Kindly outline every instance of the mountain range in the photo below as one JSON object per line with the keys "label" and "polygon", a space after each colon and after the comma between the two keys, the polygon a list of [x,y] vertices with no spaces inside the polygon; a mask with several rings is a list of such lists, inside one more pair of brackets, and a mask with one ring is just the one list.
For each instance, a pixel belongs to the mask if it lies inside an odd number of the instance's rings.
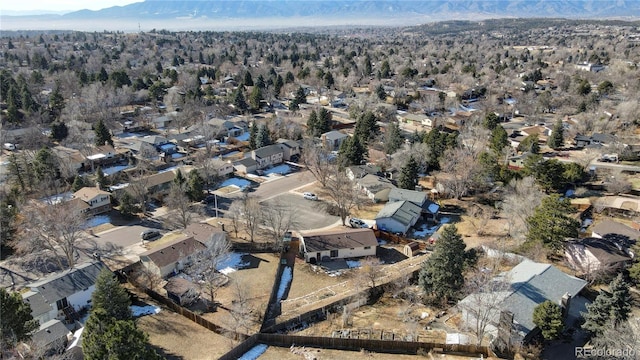
{"label": "mountain range", "polygon": [[[380,24],[393,25],[406,25],[445,20],[477,20],[491,18],[518,17],[544,17],[589,19],[598,18],[625,18],[630,19],[640,17],[640,1],[634,0],[298,0],[158,0],[146,0],[124,6],[116,6],[96,11],[86,10],[72,12],[62,15],[43,15],[36,17],[40,21],[54,21],[71,24],[75,21],[90,21],[99,26],[101,20],[105,23],[130,22],[165,22],[167,29],[172,29],[171,23],[182,22],[183,28],[190,21],[200,27],[208,21],[231,21],[236,20],[240,23],[253,19],[281,19],[279,27],[309,25],[310,18],[313,25],[327,25],[336,24],[347,25]],[[3,20],[23,18],[29,18],[3,16]],[[291,19],[298,19],[297,25]]]}

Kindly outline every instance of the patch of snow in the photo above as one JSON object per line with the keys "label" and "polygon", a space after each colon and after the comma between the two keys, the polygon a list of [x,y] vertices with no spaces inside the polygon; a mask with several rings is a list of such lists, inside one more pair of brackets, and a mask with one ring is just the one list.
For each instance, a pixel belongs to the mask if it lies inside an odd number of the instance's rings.
{"label": "patch of snow", "polygon": [[277,301],[283,300],[282,299],[282,298],[292,279],[292,268],[287,266],[283,271],[277,294]]}
{"label": "patch of snow", "polygon": [[440,219],[440,223],[443,224],[447,224],[451,222],[451,219],[447,217],[443,217]]}
{"label": "patch of snow", "polygon": [[428,206],[428,211],[433,214],[437,213],[440,207],[438,204],[434,203],[433,203]]}
{"label": "patch of snow", "polygon": [[66,192],[43,198],[42,202],[49,204],[47,203],[53,204],[57,204],[63,201],[67,201],[71,199],[72,199],[73,195],[71,192]]}
{"label": "patch of snow", "polygon": [[119,172],[128,168],[129,168],[129,165],[119,165],[117,166],[110,167],[106,168],[103,168],[102,170],[105,176],[109,176]]}
{"label": "patch of snow", "polygon": [[174,170],[178,169],[178,166],[171,166],[173,167],[169,167],[162,170],[159,170],[158,173],[162,173],[170,171],[174,171]]}
{"label": "patch of snow", "polygon": [[181,158],[185,156],[185,154],[179,153],[175,153],[171,154],[171,156],[174,160],[175,159]]}
{"label": "patch of snow", "polygon": [[349,268],[357,268],[361,267],[361,265],[360,261],[354,260],[346,260],[346,263]]}
{"label": "patch of snow", "polygon": [[239,359],[240,360],[255,360],[265,353],[268,348],[268,346],[264,344],[258,344],[242,355]]}
{"label": "patch of snow", "polygon": [[220,186],[222,189],[222,187],[231,186],[235,186],[241,188],[250,185],[250,181],[249,181],[245,179],[235,177],[231,177],[223,182]]}
{"label": "patch of snow", "polygon": [[430,315],[426,312],[422,312],[421,315],[421,319],[424,319],[428,317]]}
{"label": "patch of snow", "polygon": [[379,245],[384,245],[389,243],[386,240],[382,239],[377,239]]}
{"label": "patch of snow", "polygon": [[161,309],[158,307],[153,305],[141,306],[132,305],[130,308],[132,313],[133,317],[138,317],[146,315],[151,315],[159,313]]}
{"label": "patch of snow", "polygon": [[224,157],[222,158],[227,157],[233,156],[239,154],[241,153],[238,151],[233,151],[231,152],[230,152],[221,156]]}
{"label": "patch of snow", "polygon": [[413,236],[417,238],[424,238],[431,235],[437,231],[441,225],[442,224],[437,224],[431,227],[427,227],[427,225],[426,224],[422,224],[419,229],[415,229],[413,233]]}
{"label": "patch of snow", "polygon": [[235,138],[238,140],[243,141],[248,141],[250,136],[250,133],[248,132],[244,132],[243,134]]}
{"label": "patch of snow", "polygon": [[565,192],[565,197],[571,198],[572,197],[575,195],[575,190],[571,189],[570,189]]}
{"label": "patch of snow", "polygon": [[84,326],[74,332],[73,336],[73,340],[69,346],[68,346],[67,350],[74,348],[78,343],[80,339],[84,329]]}
{"label": "patch of snow", "polygon": [[582,227],[587,227],[591,225],[592,223],[593,225],[593,219],[589,218],[586,218],[582,223]]}
{"label": "patch of snow", "polygon": [[277,174],[287,174],[291,172],[292,170],[290,166],[285,164],[282,164],[263,171],[264,175]]}
{"label": "patch of snow", "polygon": [[113,191],[125,188],[129,186],[129,183],[121,183],[123,184],[118,184],[110,186],[109,189],[111,191]]}
{"label": "patch of snow", "polygon": [[243,262],[242,257],[247,254],[243,253],[239,253],[231,252],[221,260],[216,267],[219,272],[227,275],[241,268],[248,266],[250,264],[247,262]]}
{"label": "patch of snow", "polygon": [[83,228],[90,228],[98,226],[103,224],[110,223],[110,219],[111,220],[109,215],[99,215],[91,218],[87,220],[83,226]]}

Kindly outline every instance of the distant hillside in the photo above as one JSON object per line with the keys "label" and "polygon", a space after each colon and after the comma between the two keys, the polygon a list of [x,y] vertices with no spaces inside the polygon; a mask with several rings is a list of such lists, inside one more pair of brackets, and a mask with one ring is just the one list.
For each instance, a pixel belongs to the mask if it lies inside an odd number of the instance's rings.
{"label": "distant hillside", "polygon": [[410,16],[440,17],[443,19],[469,18],[469,14],[487,17],[555,17],[582,18],[636,16],[640,16],[640,2],[635,0],[618,0],[614,1],[602,0],[344,0],[340,1],[328,0],[229,0],[207,1],[147,0],[121,7],[114,7],[96,11],[83,10],[63,15],[68,19],[112,18],[166,19],[185,18],[210,18],[214,19],[237,18],[243,19],[250,18],[299,17],[330,18],[350,16],[373,18],[384,18]]}

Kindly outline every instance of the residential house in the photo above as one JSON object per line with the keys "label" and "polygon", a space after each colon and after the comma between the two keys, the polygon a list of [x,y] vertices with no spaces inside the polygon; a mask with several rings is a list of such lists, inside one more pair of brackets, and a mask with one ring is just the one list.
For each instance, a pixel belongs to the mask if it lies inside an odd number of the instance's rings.
{"label": "residential house", "polygon": [[36,345],[39,350],[44,350],[45,355],[50,352],[54,353],[58,353],[63,349],[65,349],[68,342],[73,336],[71,332],[63,322],[55,318],[44,323],[41,323],[38,330],[32,334],[31,338],[32,342]]}
{"label": "residential house", "polygon": [[405,123],[412,124],[416,126],[423,126],[434,127],[435,121],[425,114],[417,113],[405,113],[403,114],[398,114],[397,117],[398,121],[401,121]]}
{"label": "residential house", "polygon": [[220,241],[224,240],[226,237],[226,233],[220,229],[206,223],[191,223],[187,227],[180,232],[186,236],[192,237],[206,247],[208,247],[211,242]]}
{"label": "residential house", "polygon": [[274,165],[277,165],[283,162],[284,156],[284,152],[282,148],[279,144],[275,144],[271,145],[268,145],[252,151],[250,156],[257,162],[257,170],[264,169]]}
{"label": "residential house", "polygon": [[141,141],[149,144],[153,146],[158,151],[160,151],[160,146],[169,143],[168,139],[162,136],[156,135],[150,135],[139,138],[137,138]]}
{"label": "residential house", "polygon": [[579,134],[574,137],[574,142],[577,148],[594,147],[598,147],[611,145],[616,143],[618,140],[616,136],[611,134],[598,133],[594,133],[592,136],[588,136]]}
{"label": "residential house", "polygon": [[610,219],[606,219],[596,223],[592,227],[592,232],[591,236],[595,238],[603,238],[610,234],[614,234],[622,236],[633,242],[634,241],[640,241],[640,230],[630,227],[622,223]]}
{"label": "residential house", "polygon": [[578,295],[587,284],[584,280],[568,275],[551,265],[524,260],[510,271],[501,274],[494,279],[496,286],[491,286],[495,289],[485,293],[481,292],[469,295],[458,303],[458,307],[461,311],[462,326],[475,330],[479,316],[487,322],[486,333],[489,337],[497,338],[499,334],[500,325],[507,327],[503,331],[512,336],[510,340],[514,343],[525,343],[532,339],[539,331],[533,321],[533,312],[536,306],[548,300],[563,307],[563,313],[567,322],[573,322],[581,317],[581,312],[586,312],[586,299]]}
{"label": "residential house", "polygon": [[304,257],[305,261],[314,264],[331,260],[358,257],[375,256],[378,243],[373,230],[369,229],[356,229],[344,228],[344,229],[324,231],[312,233],[300,236],[300,252]]}
{"label": "residential house", "polygon": [[220,133],[225,137],[239,137],[247,131],[247,126],[245,121],[238,121],[228,120],[216,118],[211,118],[207,123],[219,129]]}
{"label": "residential house", "polygon": [[438,204],[433,202],[427,198],[427,193],[420,191],[411,190],[396,188],[392,188],[389,193],[389,203],[401,201],[408,201],[422,208],[422,213],[428,216],[430,220],[435,221],[440,208]]}
{"label": "residential house", "polygon": [[248,157],[243,159],[235,161],[233,164],[233,166],[238,173],[245,174],[253,173],[254,172],[258,169],[258,165],[257,161],[250,157]]}
{"label": "residential house", "polygon": [[606,68],[604,65],[585,62],[581,63],[575,64],[575,68],[579,70],[590,72],[599,72],[605,69]]}
{"label": "residential house", "polygon": [[328,132],[321,134],[320,138],[322,143],[322,146],[326,149],[330,151],[335,151],[339,150],[341,145],[341,144],[350,136],[337,130],[333,130]]}
{"label": "residential house", "polygon": [[127,149],[131,152],[133,156],[138,157],[146,158],[147,159],[152,158],[156,158],[158,155],[158,149],[151,143],[146,141],[141,138],[136,138],[121,144],[120,146]]}
{"label": "residential house", "polygon": [[388,201],[389,197],[389,193],[391,189],[395,188],[395,186],[390,180],[383,177],[376,175],[368,174],[363,177],[355,179],[356,188],[364,193],[368,198],[377,203],[382,202]]}
{"label": "residential house", "polygon": [[158,199],[161,199],[164,195],[168,194],[174,179],[176,175],[175,171],[167,171],[147,176],[142,179],[136,180],[140,186],[145,186],[147,193]]}
{"label": "residential house", "polygon": [[396,233],[406,234],[411,227],[414,226],[420,217],[422,212],[422,208],[414,203],[404,200],[406,201],[399,201],[386,204],[375,217],[377,228],[381,230]]}
{"label": "residential house", "polygon": [[185,279],[178,277],[170,278],[164,288],[167,292],[167,295],[169,299],[182,306],[188,306],[192,304],[200,297],[200,293],[197,287],[191,282]]}
{"label": "residential house", "polygon": [[351,166],[346,169],[346,173],[350,180],[355,180],[361,178],[368,174],[370,174],[382,176],[383,174],[381,168],[378,166],[367,164],[365,165],[357,165]]}
{"label": "residential house", "polygon": [[61,165],[76,172],[83,170],[88,163],[89,163],[87,159],[79,150],[65,147],[63,146],[56,146],[51,148],[52,151],[56,156]]}
{"label": "residential house", "polygon": [[111,200],[110,193],[102,190],[96,187],[84,187],[74,193],[73,197],[81,200],[87,204],[88,208],[86,212],[91,215],[100,214],[111,210]]}
{"label": "residential house", "polygon": [[595,201],[594,205],[594,209],[598,212],[605,211],[608,213],[619,213],[626,214],[632,216],[636,216],[640,215],[640,198],[633,196],[625,196],[619,195],[617,196],[608,196],[600,197]]}
{"label": "residential house", "polygon": [[30,305],[33,318],[43,324],[56,319],[71,323],[78,319],[77,312],[90,306],[92,294],[95,288],[95,282],[104,265],[100,262],[96,261],[77,265],[73,268],[41,279],[27,285],[28,291],[22,293],[23,300]]}
{"label": "residential house", "polygon": [[276,142],[280,147],[283,152],[283,159],[286,161],[291,161],[295,162],[299,159],[300,151],[300,145],[297,141],[285,139],[278,139]]}
{"label": "residential house", "polygon": [[632,257],[624,251],[621,245],[610,239],[588,237],[590,238],[578,239],[567,242],[564,252],[564,257],[572,268],[583,274],[588,275],[600,271],[610,271],[621,268],[626,264],[631,261]]}
{"label": "residential house", "polygon": [[224,161],[218,158],[215,158],[210,160],[211,162],[211,166],[215,172],[218,177],[225,177],[233,173],[234,169],[234,165],[230,162],[228,161]]}
{"label": "residential house", "polygon": [[162,246],[145,252],[140,255],[140,260],[142,265],[151,272],[163,278],[182,270],[185,263],[189,262],[194,255],[205,249],[204,245],[192,237],[183,237],[170,242]]}

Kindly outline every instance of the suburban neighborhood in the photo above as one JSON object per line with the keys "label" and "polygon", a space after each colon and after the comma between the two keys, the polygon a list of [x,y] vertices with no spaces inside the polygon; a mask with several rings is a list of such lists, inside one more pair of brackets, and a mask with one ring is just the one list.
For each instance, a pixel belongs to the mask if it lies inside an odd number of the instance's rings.
{"label": "suburban neighborhood", "polygon": [[473,359],[577,359],[577,349],[621,351],[612,358],[635,358],[639,350],[640,218],[640,28],[637,22],[595,20],[519,19],[517,27],[507,19],[445,24],[448,30],[426,25],[398,28],[363,28],[290,32],[141,31],[137,33],[62,31],[3,32],[0,41],[2,148],[0,159],[2,359],[241,359],[422,358]]}

